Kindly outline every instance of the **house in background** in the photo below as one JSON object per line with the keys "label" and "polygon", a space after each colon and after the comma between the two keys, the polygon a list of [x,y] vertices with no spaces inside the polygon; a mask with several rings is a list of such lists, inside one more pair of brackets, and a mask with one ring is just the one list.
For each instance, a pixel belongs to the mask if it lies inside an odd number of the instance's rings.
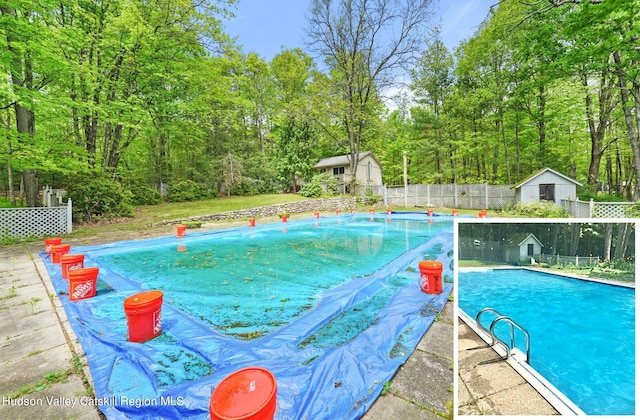
{"label": "house in background", "polygon": [[[321,172],[328,172],[338,179],[338,187],[341,193],[345,193],[349,192],[347,189],[352,180],[350,175],[352,164],[350,155],[342,155],[319,160],[320,161],[313,167]],[[357,185],[368,187],[382,185],[382,167],[380,163],[371,152],[361,152],[359,154],[355,176]]]}
{"label": "house in background", "polygon": [[543,245],[537,237],[530,233],[519,233],[507,237],[506,241],[501,245],[504,261],[508,263],[512,263],[515,262],[520,263],[524,261],[529,262],[534,258],[542,254],[542,249]]}
{"label": "house in background", "polygon": [[516,202],[527,203],[545,201],[551,201],[558,205],[562,205],[561,200],[567,200],[576,201],[576,186],[583,186],[577,181],[559,173],[552,169],[546,168],[514,186],[516,190]]}

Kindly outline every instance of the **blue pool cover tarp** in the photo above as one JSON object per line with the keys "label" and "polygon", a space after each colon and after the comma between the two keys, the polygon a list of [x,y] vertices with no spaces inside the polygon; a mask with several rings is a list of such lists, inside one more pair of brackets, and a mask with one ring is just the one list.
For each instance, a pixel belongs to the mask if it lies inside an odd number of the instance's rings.
{"label": "blue pool cover tarp", "polygon": [[[439,249],[438,257],[429,257],[443,263],[443,278],[452,279],[453,229],[449,227],[366,278],[348,282],[321,292],[319,303],[305,315],[272,333],[250,340],[242,340],[219,333],[206,324],[164,302],[162,309],[162,335],[144,343],[127,341],[126,317],[122,308],[124,299],[143,290],[139,285],[101,266],[97,296],[76,302],[68,300],[68,282],[62,279],[60,266],[52,263],[45,254],[41,255],[73,329],[85,352],[94,382],[97,404],[109,419],[140,418],[209,418],[209,403],[212,392],[224,377],[240,369],[252,366],[260,366],[272,372],[277,380],[277,402],[276,419],[358,419],[369,409],[398,368],[404,364],[446,303],[453,284],[446,280],[440,296],[421,292],[417,265],[431,249]],[[402,284],[369,325],[352,338],[333,347],[300,344],[330,321],[370,299],[393,282]],[[174,237],[124,242],[92,247],[73,247],[72,254],[85,253],[85,267],[97,265],[92,259],[92,253],[112,249],[151,246],[175,242]]]}

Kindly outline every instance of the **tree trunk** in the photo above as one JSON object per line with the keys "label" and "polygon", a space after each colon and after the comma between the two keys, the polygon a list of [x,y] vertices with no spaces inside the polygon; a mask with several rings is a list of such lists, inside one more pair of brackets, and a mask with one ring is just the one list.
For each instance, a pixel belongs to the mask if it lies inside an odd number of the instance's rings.
{"label": "tree trunk", "polygon": [[[634,98],[630,98],[630,90],[627,85],[626,75],[622,67],[620,54],[616,50],[613,55],[616,66],[615,71],[618,78],[618,83],[629,139],[634,159],[635,186],[633,194],[633,201],[640,200],[640,141],[639,137],[640,125],[640,79],[636,76],[632,81],[631,95]],[[635,110],[635,123],[634,120],[634,108]],[[633,107],[630,105],[633,101]]]}
{"label": "tree trunk", "polygon": [[38,174],[37,170],[32,169],[30,170],[23,171],[22,176],[25,196],[27,201],[27,207],[41,207],[40,194],[39,196]]}
{"label": "tree trunk", "polygon": [[[597,185],[599,181],[599,170],[604,150],[602,145],[608,123],[611,110],[610,105],[611,95],[609,86],[607,85],[606,74],[604,70],[601,74],[600,83],[598,94],[598,110],[597,123],[594,108],[593,100],[588,90],[585,96],[587,118],[591,143],[591,158],[588,171],[588,184],[593,185]],[[585,89],[589,89],[589,80],[587,75],[583,75],[582,83]]]}
{"label": "tree trunk", "polygon": [[605,224],[604,241],[603,259],[608,262],[611,258],[612,245],[613,225],[612,223]]}
{"label": "tree trunk", "polygon": [[623,259],[625,258],[627,248],[629,245],[633,229],[632,228],[632,224],[628,223],[619,223],[617,231],[617,240],[615,250],[613,256],[614,260]]}

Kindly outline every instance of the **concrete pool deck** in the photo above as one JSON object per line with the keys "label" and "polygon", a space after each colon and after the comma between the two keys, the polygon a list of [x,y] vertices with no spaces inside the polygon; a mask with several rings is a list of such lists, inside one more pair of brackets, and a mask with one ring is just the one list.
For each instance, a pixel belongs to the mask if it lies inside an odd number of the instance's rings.
{"label": "concrete pool deck", "polygon": [[[95,403],[91,376],[81,347],[68,321],[63,307],[54,290],[45,267],[38,254],[44,248],[39,242],[6,246],[0,249],[0,378],[0,418],[25,419],[49,418],[54,419],[105,419]],[[448,301],[443,311],[424,336],[411,356],[390,381],[387,392],[379,398],[362,418],[366,420],[380,420],[398,417],[417,419],[441,419],[451,416],[453,393],[453,305]],[[64,241],[73,245],[87,245],[72,239]]]}
{"label": "concrete pool deck", "polygon": [[558,411],[538,393],[535,388],[505,361],[479,336],[458,317],[458,415],[470,416],[483,415],[559,415]]}

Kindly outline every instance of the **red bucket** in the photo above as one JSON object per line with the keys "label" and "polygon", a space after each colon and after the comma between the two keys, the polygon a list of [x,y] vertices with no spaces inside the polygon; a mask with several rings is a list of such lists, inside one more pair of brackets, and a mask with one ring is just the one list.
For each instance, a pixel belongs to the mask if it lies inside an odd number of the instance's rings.
{"label": "red bucket", "polygon": [[52,252],[52,246],[56,245],[60,245],[62,241],[62,238],[48,238],[44,240],[45,246],[45,250],[46,254],[51,254]]}
{"label": "red bucket", "polygon": [[96,296],[97,280],[99,271],[99,267],[89,267],[87,268],[83,268],[73,271],[68,272],[69,282],[69,297],[71,301],[75,301]]}
{"label": "red bucket", "polygon": [[61,261],[61,257],[64,255],[68,254],[70,251],[71,245],[67,244],[64,244],[60,245],[53,245],[51,248],[52,262],[58,265]]}
{"label": "red bucket", "polygon": [[163,292],[158,290],[152,290],[139,293],[126,298],[124,302],[124,309],[127,319],[129,341],[138,342],[145,342],[159,335],[162,329],[161,322],[161,309],[163,301]]}
{"label": "red bucket", "polygon": [[210,399],[210,419],[215,420],[268,420],[273,419],[276,409],[277,384],[274,375],[266,369],[258,367],[249,367],[237,371],[224,378],[214,390]]}
{"label": "red bucket", "polygon": [[420,261],[418,265],[421,276],[421,288],[423,292],[430,294],[438,294],[442,293],[442,278],[443,264],[437,261]]}
{"label": "red bucket", "polygon": [[458,216],[458,209],[452,209],[452,216]]}
{"label": "red bucket", "polygon": [[60,257],[60,261],[62,269],[62,279],[68,279],[68,272],[73,271],[84,268],[84,254],[68,254]]}
{"label": "red bucket", "polygon": [[256,223],[256,219],[254,218],[250,218],[248,219],[249,221],[249,227],[255,227]]}
{"label": "red bucket", "polygon": [[176,228],[176,232],[178,237],[184,237],[186,233],[186,230],[187,226],[185,225],[177,225]]}

